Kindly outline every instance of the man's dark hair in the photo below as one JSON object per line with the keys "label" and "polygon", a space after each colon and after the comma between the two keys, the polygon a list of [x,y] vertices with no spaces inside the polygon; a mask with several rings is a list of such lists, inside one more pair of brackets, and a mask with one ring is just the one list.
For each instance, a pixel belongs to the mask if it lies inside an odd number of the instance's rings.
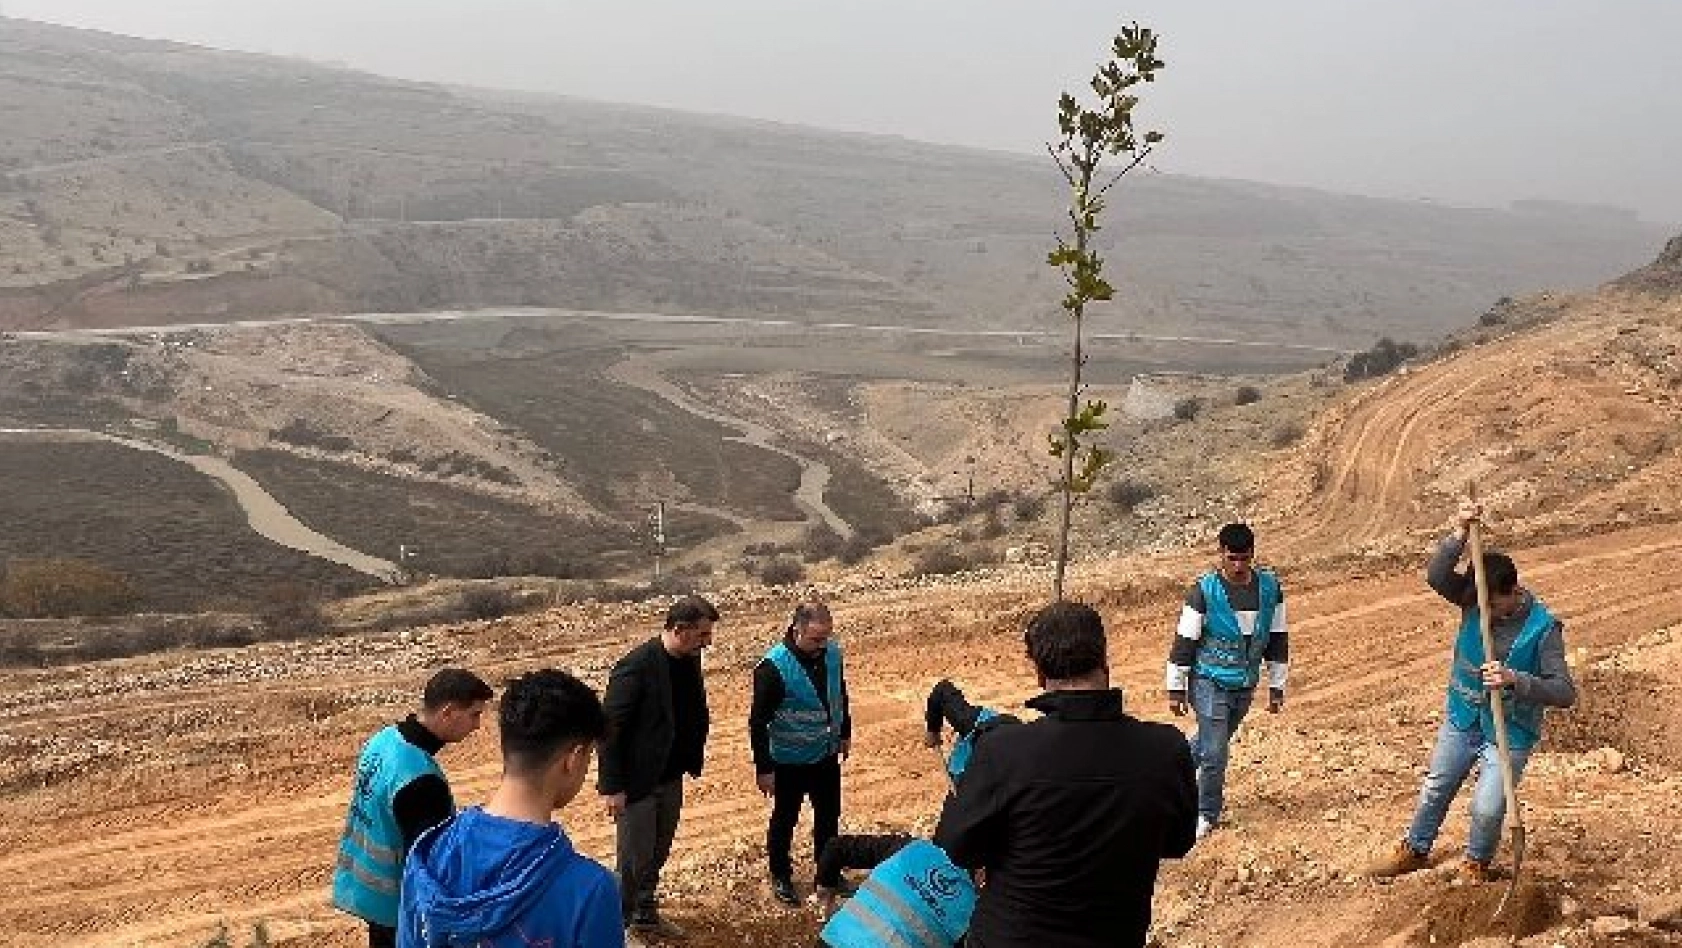
{"label": "man's dark hair", "polygon": [[1103,669],[1106,665],[1106,640],[1102,620],[1098,613],[1086,604],[1060,600],[1045,607],[1029,620],[1024,635],[1026,651],[1042,678],[1064,680],[1078,678]]}
{"label": "man's dark hair", "polygon": [[428,681],[423,691],[422,704],[426,710],[435,711],[447,704],[469,705],[492,700],[494,696],[493,689],[477,675],[470,671],[458,668],[444,668],[433,675]]}
{"label": "man's dark hair", "polygon": [[1255,534],[1251,527],[1242,523],[1229,523],[1222,527],[1218,533],[1217,538],[1218,543],[1222,548],[1236,552],[1246,552],[1253,551],[1255,544]]}
{"label": "man's dark hair", "polygon": [[708,601],[700,596],[690,595],[679,599],[669,607],[665,620],[665,629],[671,629],[680,626],[692,626],[704,621],[718,622],[720,617],[716,608]]}
{"label": "man's dark hair", "polygon": [[791,616],[788,631],[791,633],[813,621],[833,621],[829,607],[826,603],[816,600],[806,600],[796,606]]}
{"label": "man's dark hair", "polygon": [[607,732],[607,719],[600,699],[593,689],[567,672],[555,669],[542,669],[510,680],[505,688],[499,711],[500,744],[506,770],[518,773],[531,773],[545,769],[562,753],[581,744],[594,744],[604,739]]}
{"label": "man's dark hair", "polygon": [[1518,573],[1515,562],[1506,554],[1495,552],[1484,552],[1483,561],[1485,574],[1490,592],[1504,594],[1512,592],[1518,583]]}

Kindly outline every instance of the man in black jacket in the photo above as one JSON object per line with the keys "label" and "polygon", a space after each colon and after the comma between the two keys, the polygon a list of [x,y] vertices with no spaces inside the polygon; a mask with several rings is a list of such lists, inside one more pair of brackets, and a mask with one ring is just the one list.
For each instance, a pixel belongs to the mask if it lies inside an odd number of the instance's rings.
{"label": "man in black jacket", "polygon": [[749,731],[759,791],[773,801],[766,842],[772,892],[776,899],[791,907],[800,905],[792,880],[791,844],[801,808],[807,796],[812,800],[814,860],[822,854],[827,842],[838,834],[841,808],[841,761],[849,755],[851,723],[840,647],[832,641],[833,621],[829,608],[823,602],[809,601],[797,605],[782,641],[772,648],[755,669]]}
{"label": "man in black jacket", "polygon": [[610,735],[602,747],[598,767],[598,788],[616,825],[617,862],[624,922],[632,932],[680,940],[686,933],[659,913],[656,892],[660,873],[669,856],[682,808],[682,775],[700,776],[710,720],[699,655],[710,644],[719,613],[708,601],[695,595],[679,599],[667,612],[663,633],[635,648],[613,667],[604,700]]}
{"label": "man in black jacket", "polygon": [[1195,773],[1185,736],[1171,725],[1143,722],[1124,714],[1122,691],[1110,687],[1105,636],[1100,615],[1083,603],[1057,602],[1041,610],[1028,624],[1024,641],[1044,693],[1027,704],[1044,715],[1039,721],[995,730],[976,750],[957,793],[948,798],[933,840],[960,866],[986,876],[969,934],[970,948],[1113,948],[1145,945],[1159,860],[1183,856],[1193,846],[1197,815]]}

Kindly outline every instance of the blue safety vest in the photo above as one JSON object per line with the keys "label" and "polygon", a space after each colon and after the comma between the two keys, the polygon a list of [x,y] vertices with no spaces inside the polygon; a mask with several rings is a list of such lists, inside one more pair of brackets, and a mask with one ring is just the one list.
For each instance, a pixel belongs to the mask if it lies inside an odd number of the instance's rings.
{"label": "blue safety vest", "polygon": [[413,780],[426,775],[444,776],[432,756],[404,739],[396,726],[387,726],[370,739],[361,753],[334,876],[332,900],[335,906],[372,923],[395,928],[399,911],[399,885],[403,871],[404,841],[393,810],[396,794]]}
{"label": "blue safety vest", "polygon": [[977,892],[968,874],[951,862],[943,850],[927,840],[915,840],[873,870],[852,898],[845,903],[820,932],[822,940],[832,948],[951,948],[968,930],[977,900]]}
{"label": "blue safety vest", "polygon": [[1256,687],[1263,655],[1270,637],[1273,615],[1281,599],[1279,582],[1270,570],[1256,570],[1259,606],[1252,634],[1245,637],[1236,612],[1229,602],[1219,573],[1211,571],[1198,578],[1205,605],[1202,641],[1198,650],[1194,673],[1227,690],[1244,690]]}
{"label": "blue safety vest", "polygon": [[827,710],[809,676],[792,649],[785,643],[780,643],[768,651],[765,657],[779,672],[784,684],[784,696],[769,725],[770,753],[774,763],[789,765],[810,765],[836,754],[839,750],[842,715],[842,658],[839,646],[832,640],[825,647]]}
{"label": "blue safety vest", "polygon": [[977,734],[984,723],[997,717],[997,712],[990,708],[983,707],[979,711],[977,717],[968,734],[956,742],[947,762],[948,773],[955,782],[966,771],[973,753]]}
{"label": "blue safety vest", "polygon": [[[1489,740],[1495,740],[1492,706],[1479,669],[1485,660],[1478,609],[1466,610],[1456,641],[1448,691],[1447,710],[1451,723],[1462,732],[1477,728]],[[1506,666],[1520,672],[1535,675],[1539,669],[1541,644],[1557,621],[1539,600],[1531,599],[1525,621],[1504,662]],[[1539,703],[1519,701],[1509,697],[1502,703],[1506,713],[1509,746],[1521,750],[1531,748],[1540,738],[1544,708]]]}

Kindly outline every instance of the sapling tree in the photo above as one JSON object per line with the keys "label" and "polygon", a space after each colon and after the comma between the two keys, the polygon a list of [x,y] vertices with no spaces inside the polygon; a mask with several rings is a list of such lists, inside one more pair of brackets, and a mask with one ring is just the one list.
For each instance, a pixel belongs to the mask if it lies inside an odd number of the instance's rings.
{"label": "sapling tree", "polygon": [[1111,300],[1115,290],[1103,277],[1103,260],[1093,245],[1111,188],[1145,161],[1164,136],[1158,131],[1137,131],[1134,118],[1139,83],[1151,83],[1165,64],[1156,58],[1158,36],[1135,22],[1123,28],[1113,41],[1111,58],[1100,66],[1090,82],[1092,98],[1085,103],[1065,92],[1058,103],[1059,140],[1046,146],[1070,188],[1069,218],[1071,233],[1057,235],[1057,247],[1048,255],[1048,263],[1060,270],[1069,288],[1061,304],[1071,319],[1072,345],[1066,414],[1058,430],[1049,436],[1051,455],[1060,461],[1060,512],[1056,543],[1054,599],[1063,599],[1072,510],[1076,496],[1090,491],[1115,454],[1096,443],[1096,433],[1108,428],[1108,406],[1103,400],[1086,400],[1082,372],[1086,358],[1083,346],[1083,322],[1089,304]]}

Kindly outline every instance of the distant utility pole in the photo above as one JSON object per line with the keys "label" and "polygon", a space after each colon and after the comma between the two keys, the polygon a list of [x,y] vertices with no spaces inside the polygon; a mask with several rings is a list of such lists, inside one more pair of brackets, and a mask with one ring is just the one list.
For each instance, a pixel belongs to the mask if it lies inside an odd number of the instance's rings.
{"label": "distant utility pole", "polygon": [[655,549],[655,554],[653,578],[657,584],[662,578],[662,561],[666,545],[665,516],[665,501],[658,501],[654,510],[650,513],[648,522]]}

